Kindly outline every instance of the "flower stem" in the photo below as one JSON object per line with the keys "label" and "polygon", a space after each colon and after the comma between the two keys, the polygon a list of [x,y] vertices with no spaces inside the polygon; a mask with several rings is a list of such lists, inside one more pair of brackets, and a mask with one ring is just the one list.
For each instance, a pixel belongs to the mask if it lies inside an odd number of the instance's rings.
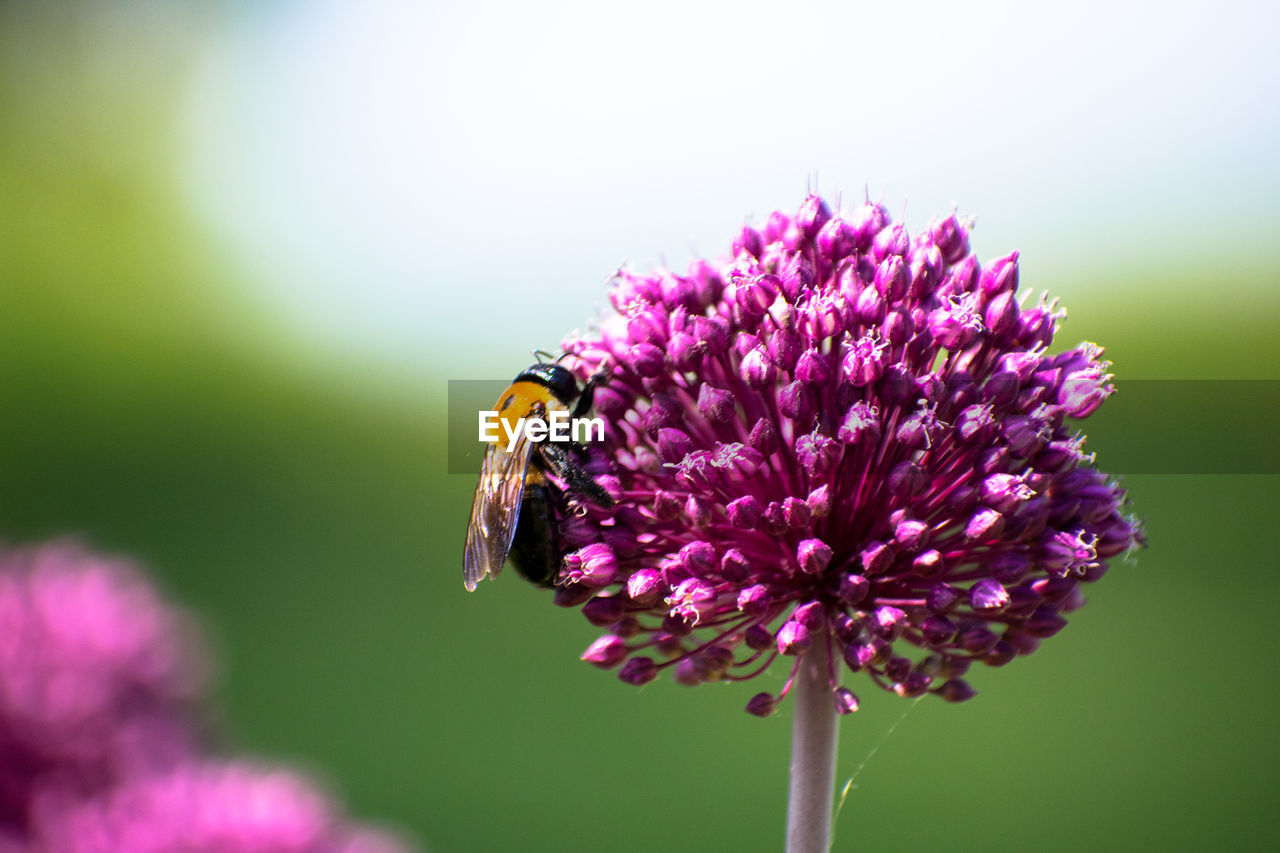
{"label": "flower stem", "polygon": [[824,635],[814,636],[814,644],[800,661],[794,688],[794,709],[786,853],[827,853],[830,845],[838,730],[836,710],[829,683],[828,638]]}

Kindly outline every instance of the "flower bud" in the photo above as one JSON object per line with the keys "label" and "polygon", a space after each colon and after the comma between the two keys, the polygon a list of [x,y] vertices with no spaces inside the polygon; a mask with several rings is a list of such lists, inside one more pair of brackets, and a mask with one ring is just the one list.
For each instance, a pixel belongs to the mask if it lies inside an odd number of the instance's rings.
{"label": "flower bud", "polygon": [[612,668],[618,664],[625,658],[627,650],[625,641],[620,637],[613,635],[605,635],[594,641],[582,655],[581,659],[604,669]]}
{"label": "flower bud", "polygon": [[826,569],[832,557],[832,549],[820,539],[805,539],[799,545],[797,551],[797,558],[802,571],[808,574],[817,574]]}
{"label": "flower bud", "polygon": [[955,635],[957,627],[951,620],[943,616],[934,615],[926,618],[921,625],[921,631],[928,642],[937,645],[942,645],[950,641]]}
{"label": "flower bud", "polygon": [[622,667],[618,674],[619,679],[634,686],[640,686],[653,680],[657,674],[657,668],[653,660],[647,657],[630,658]]}
{"label": "flower bud", "polygon": [[815,238],[815,244],[819,252],[831,261],[838,261],[851,253],[854,249],[856,235],[852,226],[838,217],[832,217],[819,230]]}
{"label": "flower bud", "polygon": [[748,647],[755,651],[761,651],[774,645],[775,639],[773,635],[766,627],[759,623],[754,623],[749,626],[744,635],[744,641]]}
{"label": "flower bud", "polygon": [[795,373],[797,380],[808,386],[819,386],[826,385],[830,380],[832,373],[831,367],[825,356],[814,349],[808,349],[800,356],[797,363]]}
{"label": "flower bud", "polygon": [[969,252],[968,231],[954,214],[944,219],[933,224],[930,230],[930,238],[933,244],[937,246],[945,262],[953,265]]}
{"label": "flower bud", "polygon": [[796,381],[788,384],[780,389],[777,396],[778,409],[785,416],[796,423],[807,424],[813,415],[814,407],[811,391],[801,382]]}
{"label": "flower bud", "polygon": [[700,540],[696,540],[683,546],[678,553],[678,558],[682,564],[691,575],[706,576],[718,565],[718,559],[714,548],[710,543]]}
{"label": "flower bud", "polygon": [[894,531],[894,542],[902,548],[909,551],[917,549],[924,541],[928,526],[925,522],[905,518],[896,524]]}
{"label": "flower bud", "polygon": [[746,705],[747,712],[759,717],[768,717],[775,713],[777,709],[777,700],[770,694],[766,692],[761,692],[752,697]]}
{"label": "flower bud", "polygon": [[856,695],[844,687],[837,687],[833,692],[833,696],[838,714],[843,715],[855,712],[859,709],[859,701]]}
{"label": "flower bud", "polygon": [[748,446],[756,450],[766,457],[771,455],[779,448],[779,441],[776,428],[773,422],[767,418],[761,418],[754,425],[748,437]]}
{"label": "flower bud", "polygon": [[910,246],[910,240],[905,228],[900,224],[896,223],[888,226],[875,235],[872,242],[872,255],[877,261],[881,261],[890,256],[906,256]]}
{"label": "flower bud", "polygon": [[737,604],[738,609],[743,613],[750,616],[761,616],[768,612],[772,602],[766,587],[761,584],[756,584],[742,590],[738,595]]}
{"label": "flower bud", "polygon": [[730,502],[727,506],[727,512],[730,523],[736,528],[746,530],[755,529],[759,524],[764,508],[758,498],[753,495],[747,495]]}
{"label": "flower bud", "polygon": [[646,606],[656,603],[666,589],[659,571],[652,569],[641,569],[633,574],[628,580],[626,588],[628,597],[639,606]]}
{"label": "flower bud", "polygon": [[850,218],[850,222],[854,235],[855,247],[860,251],[870,248],[876,235],[888,226],[890,220],[886,209],[881,205],[868,202],[856,209]]}
{"label": "flower bud", "polygon": [[969,593],[969,602],[974,611],[986,615],[996,614],[1004,610],[1010,602],[1010,595],[1003,585],[993,579],[983,579],[974,584]]}
{"label": "flower bud", "polygon": [[936,692],[947,702],[955,703],[967,701],[976,695],[976,691],[965,681],[961,679],[951,679],[944,683]]}
{"label": "flower bud", "polygon": [[734,419],[735,415],[733,396],[729,391],[715,387],[710,384],[703,384],[699,390],[697,405],[699,412],[709,421],[713,423],[726,423]]}
{"label": "flower bud", "polygon": [[881,262],[876,269],[874,279],[875,292],[887,303],[897,303],[905,296],[910,282],[908,266],[903,258],[897,255],[892,255]]}
{"label": "flower bud", "polygon": [[981,275],[980,286],[983,293],[990,298],[1000,293],[1017,291],[1019,282],[1018,259],[1019,253],[1015,251],[1004,257],[1000,258],[988,265]]}
{"label": "flower bud", "polygon": [[778,633],[776,640],[779,653],[789,656],[799,656],[809,649],[812,644],[812,636],[809,628],[795,620],[788,620],[783,624]]}
{"label": "flower bud", "polygon": [[860,574],[847,574],[841,577],[839,589],[839,596],[849,607],[856,607],[866,598],[871,586],[870,581],[864,576]]}
{"label": "flower bud", "polygon": [[733,241],[732,250],[734,255],[739,255],[744,253],[753,257],[758,257],[763,253],[765,242],[761,234],[753,228],[745,225]]}
{"label": "flower bud", "polygon": [[645,377],[652,377],[660,375],[663,371],[665,366],[665,355],[661,349],[651,343],[640,343],[631,347],[628,353],[628,359],[638,374]]}
{"label": "flower bud", "polygon": [[810,509],[812,518],[817,519],[825,518],[830,513],[831,502],[830,489],[827,483],[814,490],[807,496],[806,501]]}
{"label": "flower bud", "polygon": [[803,625],[813,631],[820,631],[826,625],[825,613],[822,603],[815,601],[811,601],[797,607],[791,616],[792,620]]}
{"label": "flower bud", "polygon": [[683,461],[694,449],[693,441],[687,434],[680,430],[672,428],[659,429],[657,442],[660,458],[667,463],[677,463]]}
{"label": "flower bud", "polygon": [[899,608],[890,606],[882,606],[877,608],[872,612],[869,627],[876,635],[887,640],[897,639],[907,622],[907,614]]}
{"label": "flower bud", "polygon": [[759,391],[773,384],[776,369],[762,348],[756,347],[745,355],[740,366],[740,373],[744,381],[753,389]]}
{"label": "flower bud", "polygon": [[747,558],[739,548],[729,548],[722,557],[720,564],[720,573],[724,579],[734,583],[742,583],[751,577],[751,565]]}
{"label": "flower bud", "polygon": [[793,330],[785,327],[776,331],[770,336],[767,346],[767,356],[779,369],[789,372],[793,370],[802,350],[802,344],[799,334]]}
{"label": "flower bud", "polygon": [[582,606],[583,614],[591,624],[601,627],[613,624],[623,617],[623,599],[618,596],[602,596],[598,595]]}
{"label": "flower bud", "polygon": [[928,477],[919,466],[912,462],[901,462],[890,473],[888,480],[889,491],[897,497],[908,498],[921,495],[928,485]]}
{"label": "flower bud", "polygon": [[821,229],[831,218],[831,210],[821,197],[811,194],[801,204],[795,216],[795,222],[806,239],[813,240]]}
{"label": "flower bud", "polygon": [[891,546],[877,541],[871,541],[860,553],[860,559],[865,575],[874,575],[883,573],[889,568],[893,561],[895,554]]}

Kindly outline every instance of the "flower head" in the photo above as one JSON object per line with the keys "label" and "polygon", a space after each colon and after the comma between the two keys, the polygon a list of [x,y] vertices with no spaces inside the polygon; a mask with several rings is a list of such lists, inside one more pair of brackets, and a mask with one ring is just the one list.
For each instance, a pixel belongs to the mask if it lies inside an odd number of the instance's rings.
{"label": "flower head", "polygon": [[28,549],[0,550],[0,850],[63,851],[78,853],[189,851],[193,853],[395,853],[406,848],[388,837],[344,823],[330,804],[299,775],[206,758],[198,707],[205,687],[207,666],[186,616],[165,602],[131,563],[96,556],[72,543],[53,543]]}
{"label": "flower head", "polygon": [[164,604],[141,575],[127,562],[99,558],[70,543],[56,543],[35,548],[0,553],[0,826],[21,826],[35,787],[56,776],[60,784],[86,788],[108,784],[127,775],[169,765],[186,754],[196,737],[187,708],[204,683],[205,665],[191,644],[183,615]]}
{"label": "flower head", "polygon": [[[832,660],[845,662],[829,679],[840,712],[855,710],[859,701],[840,681],[853,671],[904,697],[930,692],[956,702],[974,694],[962,677],[973,661],[997,666],[1033,651],[1083,600],[1078,587],[1102,576],[1108,559],[1134,546],[1141,533],[1122,513],[1123,490],[1094,469],[1068,419],[1090,415],[1112,391],[1101,349],[1089,343],[1053,356],[1047,350],[1064,312],[1043,298],[1026,308],[1018,296],[1018,254],[981,265],[969,251],[968,226],[951,215],[914,239],[876,203],[840,215],[811,195],[794,215],[774,213],[762,230],[744,227],[723,263],[694,262],[686,274],[618,272],[610,298],[615,310],[594,333],[565,341],[582,378],[603,367],[613,374],[594,399],[609,428],[591,463],[620,501],[610,510],[583,501],[563,533],[567,556],[556,601],[578,606],[609,632],[583,656],[633,684],[645,683],[669,668],[680,683],[750,679],[779,657],[798,657],[815,643],[828,643]],[[770,714],[781,697],[761,693],[747,705],[752,713]],[[583,569],[601,561],[607,547],[607,572]]]}
{"label": "flower head", "polygon": [[287,771],[261,768],[241,763],[195,762],[165,773],[133,780],[98,798],[78,799],[57,793],[45,797],[36,805],[35,849],[64,851],[68,853],[168,853],[172,851],[196,853],[401,853],[405,848],[389,836],[345,824],[330,801],[299,776]]}

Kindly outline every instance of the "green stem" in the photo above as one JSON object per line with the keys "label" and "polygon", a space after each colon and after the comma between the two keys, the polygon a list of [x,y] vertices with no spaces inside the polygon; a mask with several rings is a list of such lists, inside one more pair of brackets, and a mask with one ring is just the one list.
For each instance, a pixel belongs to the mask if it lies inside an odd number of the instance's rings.
{"label": "green stem", "polygon": [[786,853],[827,853],[831,840],[831,826],[838,730],[836,709],[828,678],[829,659],[828,636],[821,634],[814,637],[814,644],[801,660],[793,687],[794,707]]}

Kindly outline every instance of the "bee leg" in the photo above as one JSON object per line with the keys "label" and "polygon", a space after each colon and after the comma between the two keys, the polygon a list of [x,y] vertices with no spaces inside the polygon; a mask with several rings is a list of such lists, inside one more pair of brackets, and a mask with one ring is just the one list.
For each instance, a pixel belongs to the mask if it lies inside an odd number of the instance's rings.
{"label": "bee leg", "polygon": [[581,393],[571,413],[571,418],[581,418],[592,408],[594,391],[596,387],[607,382],[611,375],[608,369],[603,367],[588,378],[584,385]]}
{"label": "bee leg", "polygon": [[615,501],[603,487],[588,473],[563,444],[547,442],[538,446],[541,460],[552,473],[566,482],[571,490],[589,499],[601,507],[612,507]]}

